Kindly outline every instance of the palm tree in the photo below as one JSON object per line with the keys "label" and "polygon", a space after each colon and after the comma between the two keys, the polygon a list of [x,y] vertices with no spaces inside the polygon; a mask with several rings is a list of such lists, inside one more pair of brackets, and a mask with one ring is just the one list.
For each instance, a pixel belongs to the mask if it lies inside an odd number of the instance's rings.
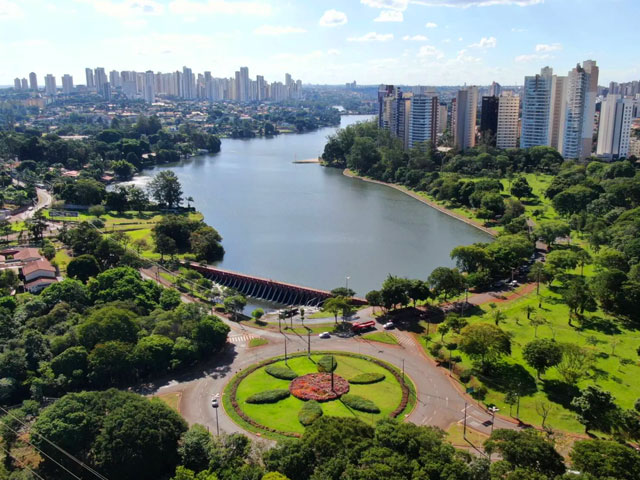
{"label": "palm tree", "polygon": [[531,316],[531,314],[535,312],[536,308],[532,305],[526,305],[524,308],[525,311],[527,315],[527,319],[530,320]]}
{"label": "palm tree", "polygon": [[194,202],[194,198],[192,196],[188,196],[186,199],[187,203],[187,208],[189,209],[192,202]]}

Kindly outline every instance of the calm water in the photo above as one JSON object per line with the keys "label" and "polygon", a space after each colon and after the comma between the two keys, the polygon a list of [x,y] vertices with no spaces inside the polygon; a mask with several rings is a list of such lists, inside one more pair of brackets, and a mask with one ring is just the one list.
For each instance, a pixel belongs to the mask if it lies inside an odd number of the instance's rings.
{"label": "calm water", "polygon": [[[489,240],[488,235],[393,189],[345,177],[340,170],[321,167],[316,164],[293,164],[294,160],[315,158],[322,153],[327,138],[336,128],[325,128],[311,133],[283,135],[271,139],[223,140],[221,153],[197,157],[167,167],[175,172],[182,183],[185,196],[194,196],[196,208],[204,214],[205,221],[216,228],[224,238],[225,259],[217,265],[222,268],[312,287],[328,289],[344,285],[349,275],[349,286],[362,296],[370,290],[378,288],[388,274],[425,279],[435,267],[453,265],[448,253],[454,246]],[[343,116],[341,127],[370,117],[364,116]],[[161,169],[154,169],[145,173],[152,174]]]}

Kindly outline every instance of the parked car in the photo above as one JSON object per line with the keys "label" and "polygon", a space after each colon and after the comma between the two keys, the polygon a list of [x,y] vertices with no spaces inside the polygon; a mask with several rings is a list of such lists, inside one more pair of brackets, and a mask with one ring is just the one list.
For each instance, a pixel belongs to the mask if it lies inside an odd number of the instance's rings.
{"label": "parked car", "polygon": [[211,404],[213,408],[218,408],[219,406],[219,394],[217,394],[212,397]]}
{"label": "parked car", "polygon": [[327,339],[331,337],[330,333],[328,332],[323,332],[319,334],[319,338],[323,339]]}
{"label": "parked car", "polygon": [[388,322],[383,325],[383,328],[387,330],[396,328],[393,322]]}

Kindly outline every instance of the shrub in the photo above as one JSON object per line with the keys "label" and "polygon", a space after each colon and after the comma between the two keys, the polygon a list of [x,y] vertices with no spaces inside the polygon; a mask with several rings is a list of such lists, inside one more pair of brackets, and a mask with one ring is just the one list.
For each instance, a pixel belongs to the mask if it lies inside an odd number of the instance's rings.
{"label": "shrub", "polygon": [[462,370],[459,374],[459,378],[462,383],[468,383],[471,379],[472,374],[470,370]]}
{"label": "shrub", "polygon": [[284,380],[292,380],[298,377],[298,376],[293,370],[286,366],[278,365],[272,364],[274,365],[268,365],[265,369],[266,373],[276,378]]}
{"label": "shrub", "polygon": [[335,370],[337,366],[337,362],[334,356],[327,355],[322,357],[318,360],[318,364],[317,368],[319,372],[331,372]]}
{"label": "shrub", "polygon": [[488,388],[483,385],[479,385],[481,386],[476,387],[473,393],[472,394],[473,398],[480,400],[484,399],[488,393]]}
{"label": "shrub", "polygon": [[298,415],[299,420],[302,425],[307,426],[311,425],[313,422],[323,415],[323,412],[321,406],[317,401],[313,400],[308,400],[303,406],[299,412]]}
{"label": "shrub", "polygon": [[438,342],[434,343],[432,343],[429,347],[429,351],[432,356],[437,358],[441,356],[441,350],[443,347],[442,343]]}
{"label": "shrub", "polygon": [[385,379],[385,375],[381,373],[363,373],[357,375],[350,380],[349,379],[349,383],[356,384],[371,384],[379,382]]}
{"label": "shrub", "polygon": [[289,390],[283,389],[277,389],[257,393],[250,396],[246,399],[246,403],[255,404],[275,403],[283,399],[287,398],[290,394]]}
{"label": "shrub", "polygon": [[352,409],[368,413],[380,413],[380,409],[371,401],[357,395],[351,394],[346,394],[341,397],[341,401],[347,406]]}

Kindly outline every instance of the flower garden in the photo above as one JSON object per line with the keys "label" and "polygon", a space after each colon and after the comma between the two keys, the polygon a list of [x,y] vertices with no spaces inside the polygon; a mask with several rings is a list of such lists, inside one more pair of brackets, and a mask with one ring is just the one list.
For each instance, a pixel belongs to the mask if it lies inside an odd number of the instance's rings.
{"label": "flower garden", "polygon": [[310,359],[305,355],[290,357],[285,365],[284,358],[274,358],[252,366],[238,373],[228,384],[223,395],[224,407],[230,417],[244,428],[272,436],[299,436],[307,425],[324,415],[346,417],[357,417],[368,423],[387,417],[397,417],[409,412],[415,403],[415,390],[410,379],[405,377],[404,386],[401,373],[397,368],[377,359],[358,354],[321,352],[313,354]]}

